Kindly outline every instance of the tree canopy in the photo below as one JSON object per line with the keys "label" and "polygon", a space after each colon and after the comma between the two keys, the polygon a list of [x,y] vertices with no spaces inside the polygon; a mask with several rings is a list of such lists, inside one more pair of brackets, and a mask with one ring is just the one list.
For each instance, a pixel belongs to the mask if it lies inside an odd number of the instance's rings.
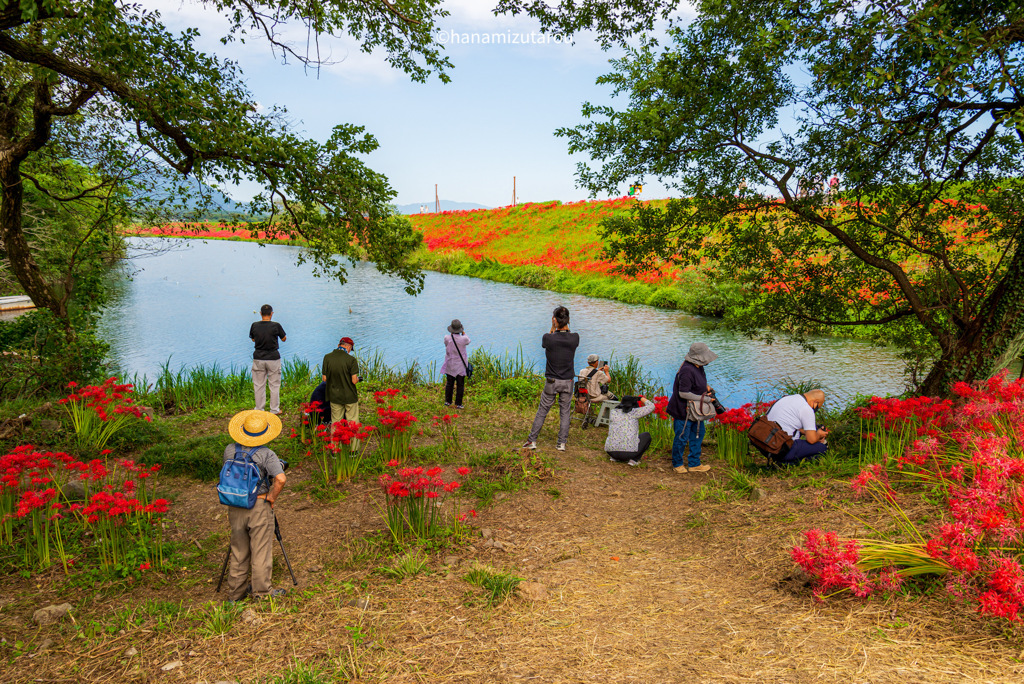
{"label": "tree canopy", "polygon": [[[383,272],[402,277],[411,292],[421,287],[422,275],[407,259],[420,240],[406,220],[392,215],[390,204],[395,194],[385,177],[366,166],[360,158],[375,149],[378,143],[358,125],[338,124],[324,143],[304,138],[292,129],[284,108],[260,106],[246,88],[238,64],[196,49],[197,29],[176,33],[164,27],[159,13],[124,0],[7,0],[0,3],[0,254],[25,292],[60,319],[69,321],[66,290],[73,282],[56,283],[37,262],[26,229],[23,204],[26,186],[55,203],[102,197],[116,204],[121,215],[172,215],[180,197],[189,191],[186,175],[212,185],[228,186],[244,180],[256,181],[264,191],[253,200],[251,212],[270,218],[252,228],[304,238],[309,248],[303,253],[323,272],[344,278],[344,263],[366,255]],[[357,3],[332,0],[299,3],[243,0],[208,0],[205,4],[229,19],[225,41],[264,40],[283,58],[314,67],[321,62],[316,38],[324,33],[354,37],[363,50],[381,52],[392,65],[420,82],[433,75],[447,82],[450,65],[431,35],[436,21],[446,15],[439,0],[373,0]],[[281,38],[280,27],[299,24],[312,36],[305,46],[290,44]],[[72,168],[88,169],[87,176],[68,174]],[[171,188],[159,177],[180,179]],[[89,182],[69,189],[73,179]]]}
{"label": "tree canopy", "polygon": [[585,125],[561,130],[572,152],[586,152],[593,161],[579,165],[579,182],[594,192],[610,191],[650,174],[682,194],[662,209],[637,204],[631,217],[604,223],[609,252],[626,260],[628,271],[641,271],[669,262],[691,264],[708,258],[722,277],[739,278],[749,286],[749,306],[733,323],[752,333],[771,337],[779,331],[797,338],[850,326],[871,326],[877,337],[911,347],[934,362],[921,390],[941,393],[952,381],[984,378],[1018,351],[1024,332],[1024,250],[1020,250],[1024,187],[1019,177],[1024,146],[1024,99],[1019,88],[1024,15],[1019,3],[823,0],[709,0],[698,4],[696,20],[669,28],[664,47],[647,38],[613,63],[613,72],[598,80],[629,100],[625,108],[584,104]]}

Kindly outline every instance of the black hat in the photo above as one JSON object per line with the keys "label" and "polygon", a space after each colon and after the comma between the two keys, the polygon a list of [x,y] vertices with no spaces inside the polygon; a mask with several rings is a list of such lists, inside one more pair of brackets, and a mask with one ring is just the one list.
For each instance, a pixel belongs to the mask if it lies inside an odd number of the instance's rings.
{"label": "black hat", "polygon": [[459,319],[453,319],[451,323],[447,329],[449,332],[459,334],[463,333],[463,325]]}

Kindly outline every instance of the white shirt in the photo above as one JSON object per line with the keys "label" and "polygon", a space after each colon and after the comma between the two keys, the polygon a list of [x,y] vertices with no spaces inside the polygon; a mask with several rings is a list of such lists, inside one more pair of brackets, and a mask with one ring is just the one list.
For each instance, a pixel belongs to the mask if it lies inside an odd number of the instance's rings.
{"label": "white shirt", "polygon": [[800,439],[800,430],[811,431],[816,430],[816,421],[814,412],[802,393],[783,397],[774,403],[766,416],[768,420],[776,422],[791,436],[795,439]]}

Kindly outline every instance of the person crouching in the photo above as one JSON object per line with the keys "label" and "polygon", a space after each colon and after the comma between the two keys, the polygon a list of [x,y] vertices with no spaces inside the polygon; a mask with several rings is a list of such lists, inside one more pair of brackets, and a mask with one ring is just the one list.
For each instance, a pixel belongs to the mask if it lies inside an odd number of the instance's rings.
{"label": "person crouching", "polygon": [[632,466],[637,466],[651,443],[651,435],[647,432],[639,433],[639,419],[655,411],[655,403],[642,396],[624,396],[618,406],[610,411],[608,436],[605,443],[605,450],[609,454],[610,460],[627,463]]}

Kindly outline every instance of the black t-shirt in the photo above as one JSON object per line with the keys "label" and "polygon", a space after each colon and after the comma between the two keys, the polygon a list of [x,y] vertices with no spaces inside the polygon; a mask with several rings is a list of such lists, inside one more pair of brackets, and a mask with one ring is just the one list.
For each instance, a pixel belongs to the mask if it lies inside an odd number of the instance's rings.
{"label": "black t-shirt", "polygon": [[277,360],[281,358],[278,349],[278,338],[284,338],[286,334],[282,326],[274,321],[261,321],[253,322],[250,329],[250,338],[255,342],[255,348],[253,356],[253,360]]}
{"label": "black t-shirt", "polygon": [[573,380],[575,376],[574,354],[579,344],[579,333],[556,332],[543,335],[542,346],[546,351],[546,362],[545,377],[553,379]]}

